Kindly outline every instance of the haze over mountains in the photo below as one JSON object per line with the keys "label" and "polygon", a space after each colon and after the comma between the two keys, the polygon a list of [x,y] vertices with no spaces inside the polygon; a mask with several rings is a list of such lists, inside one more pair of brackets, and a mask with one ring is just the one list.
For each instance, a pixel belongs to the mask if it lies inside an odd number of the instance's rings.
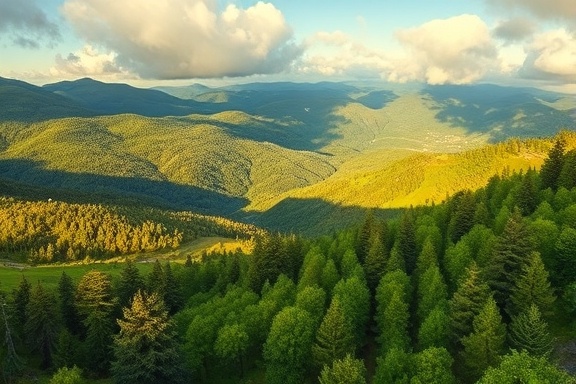
{"label": "haze over mountains", "polygon": [[512,138],[550,137],[562,129],[573,130],[576,126],[576,101],[574,97],[528,88],[512,88],[485,84],[462,86],[429,86],[341,83],[256,83],[215,88],[198,85],[141,89],[122,84],[108,84],[89,79],[62,82],[38,87],[20,81],[0,78],[0,177],[2,182],[105,197],[135,199],[170,208],[194,210],[246,220],[284,230],[311,230],[319,232],[330,228],[318,226],[316,215],[337,217],[344,213],[352,219],[357,208],[396,208],[439,201],[460,189],[481,187],[490,176],[506,167],[517,170],[540,165],[550,142],[546,140],[528,145],[518,144],[458,154]]}

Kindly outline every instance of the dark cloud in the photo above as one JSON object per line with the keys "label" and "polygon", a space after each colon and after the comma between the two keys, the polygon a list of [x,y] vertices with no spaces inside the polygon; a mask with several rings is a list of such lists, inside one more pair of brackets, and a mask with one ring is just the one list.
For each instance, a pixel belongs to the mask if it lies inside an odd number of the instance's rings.
{"label": "dark cloud", "polygon": [[486,0],[490,3],[496,6],[510,8],[524,9],[539,18],[546,19],[561,19],[568,20],[572,22],[576,22],[576,0]]}
{"label": "dark cloud", "polygon": [[493,31],[495,37],[502,39],[509,43],[520,42],[528,38],[534,34],[536,28],[535,24],[531,21],[523,18],[515,18],[499,23],[497,27]]}
{"label": "dark cloud", "polygon": [[60,32],[58,26],[53,22],[49,20],[47,16],[34,0],[0,0],[0,37],[5,37],[12,41],[13,44],[26,48],[40,48],[40,42],[51,44],[60,39]]}

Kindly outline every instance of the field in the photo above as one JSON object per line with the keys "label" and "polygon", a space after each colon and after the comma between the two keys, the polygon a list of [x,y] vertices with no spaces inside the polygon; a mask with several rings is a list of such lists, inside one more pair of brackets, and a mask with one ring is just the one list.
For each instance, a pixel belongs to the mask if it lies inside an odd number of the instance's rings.
{"label": "field", "polygon": [[[0,291],[10,292],[17,287],[23,275],[32,284],[40,283],[49,289],[55,289],[62,273],[66,272],[76,283],[87,272],[91,270],[98,270],[109,274],[114,280],[121,274],[125,257],[120,257],[101,262],[70,264],[57,264],[42,266],[30,266],[22,264],[17,264],[6,261],[0,262]],[[214,251],[234,251],[239,248],[247,252],[252,248],[249,242],[220,237],[204,237],[183,245],[176,250],[153,252],[126,256],[130,259],[138,262],[136,264],[140,271],[141,275],[146,276],[152,268],[153,262],[157,259],[163,262],[171,262],[181,264],[186,260],[187,255],[191,255],[192,259],[197,259],[203,252],[210,253]]]}

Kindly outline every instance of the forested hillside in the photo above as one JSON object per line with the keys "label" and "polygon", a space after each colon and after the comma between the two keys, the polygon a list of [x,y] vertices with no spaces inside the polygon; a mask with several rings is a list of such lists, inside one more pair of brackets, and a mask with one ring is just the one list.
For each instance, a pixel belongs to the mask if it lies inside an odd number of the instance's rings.
{"label": "forested hillside", "polygon": [[143,276],[133,263],[126,264],[117,282],[102,272],[89,272],[76,282],[64,274],[55,293],[24,279],[13,292],[3,292],[10,343],[2,345],[3,374],[7,380],[34,375],[65,377],[109,378],[122,383],[182,382],[323,383],[416,383],[420,382],[463,383],[576,383],[566,370],[574,358],[567,346],[575,340],[576,244],[576,155],[560,137],[552,146],[539,172],[533,169],[496,175],[481,189],[460,191],[443,203],[406,209],[395,219],[379,220],[372,211],[365,212],[363,220],[350,228],[316,239],[270,234],[259,236],[253,253],[206,254],[200,261],[189,260],[183,265],[156,263],[150,273]]}
{"label": "forested hillside", "polygon": [[189,242],[203,236],[243,237],[248,238],[263,233],[258,228],[221,218],[201,215],[190,212],[172,212],[143,207],[129,207],[86,204],[76,204],[57,201],[24,201],[11,198],[0,198],[0,258],[16,262],[37,263],[67,262],[104,260],[114,256],[148,252],[166,248],[176,249],[183,243]]}
{"label": "forested hillside", "polygon": [[[539,167],[550,145],[550,140],[530,141],[532,137],[551,137],[562,129],[573,130],[576,104],[564,95],[527,88],[500,87],[491,85],[418,87],[385,84],[305,83],[256,83],[213,88],[202,86],[142,89],[122,84],[109,84],[87,79],[57,83],[39,87],[15,80],[0,79],[0,96],[3,106],[0,118],[0,181],[10,196],[42,195],[70,202],[139,202],[165,209],[190,210],[206,214],[224,216],[278,230],[319,234],[343,227],[363,216],[363,208],[388,209],[440,202],[461,189],[478,189],[495,173]],[[345,211],[349,222],[334,221]],[[575,145],[572,137],[565,133],[568,147]]]}

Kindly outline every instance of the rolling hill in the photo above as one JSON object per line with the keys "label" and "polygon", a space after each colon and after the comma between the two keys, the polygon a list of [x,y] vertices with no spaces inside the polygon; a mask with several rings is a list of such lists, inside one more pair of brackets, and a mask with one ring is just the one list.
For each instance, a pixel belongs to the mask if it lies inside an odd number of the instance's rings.
{"label": "rolling hill", "polygon": [[526,88],[509,88],[490,85],[425,87],[332,83],[255,83],[216,88],[199,86],[146,89],[83,79],[37,87],[16,81],[0,80],[0,92],[8,100],[11,93],[20,106],[32,105],[37,110],[49,110],[45,117],[27,118],[31,110],[5,108],[2,113],[6,118],[0,124],[0,180],[5,184],[18,183],[19,187],[49,188],[62,194],[128,199],[175,209],[189,209],[232,217],[278,229],[319,232],[333,225],[346,225],[343,216],[351,217],[367,208],[386,209],[438,202],[460,189],[481,187],[490,176],[507,168],[516,170],[539,167],[550,144],[549,140],[522,142],[515,140],[500,144],[510,138],[551,137],[561,129],[575,129],[576,102],[568,96]]}

